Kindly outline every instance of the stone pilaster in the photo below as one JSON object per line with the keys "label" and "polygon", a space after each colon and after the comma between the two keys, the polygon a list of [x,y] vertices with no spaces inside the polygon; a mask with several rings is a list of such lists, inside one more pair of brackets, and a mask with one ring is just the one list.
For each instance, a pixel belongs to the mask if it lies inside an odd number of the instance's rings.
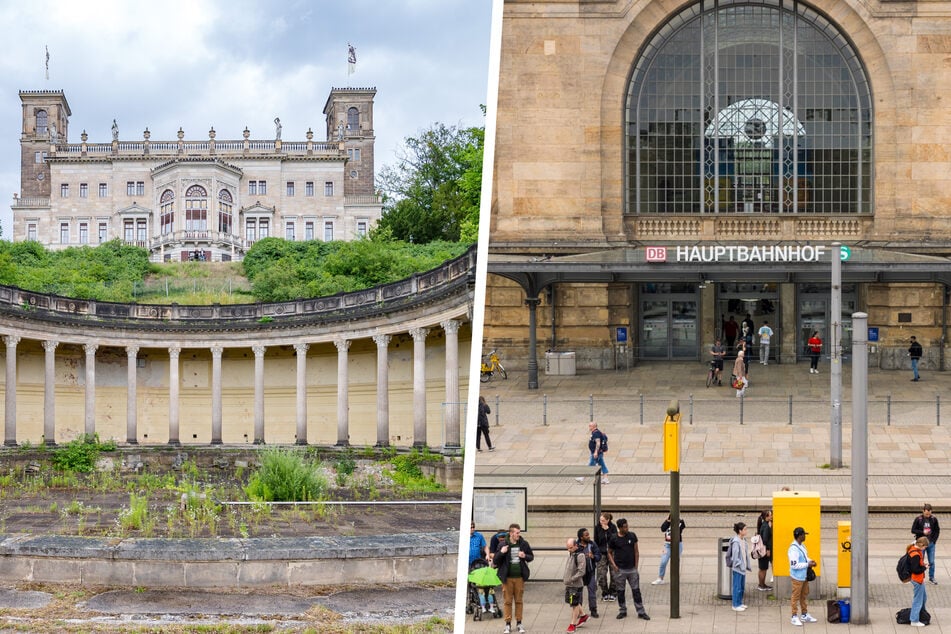
{"label": "stone pilaster", "polygon": [[4,446],[17,446],[16,435],[17,375],[16,370],[17,364],[16,349],[21,337],[14,335],[6,335],[4,339],[6,347],[5,404],[5,423]]}
{"label": "stone pilaster", "polygon": [[440,323],[446,334],[446,359],[445,378],[446,394],[445,398],[446,406],[446,411],[444,437],[444,448],[457,449],[461,447],[459,377],[459,367],[458,334],[460,322],[456,320],[448,320]]}
{"label": "stone pilaster", "polygon": [[265,440],[264,410],[264,359],[266,351],[266,346],[260,345],[256,345],[251,347],[255,355],[254,378],[254,444],[264,444]]}
{"label": "stone pilaster", "polygon": [[349,411],[348,394],[349,368],[348,351],[351,344],[349,340],[340,338],[333,341],[338,351],[337,378],[337,446],[349,446]]}
{"label": "stone pilaster", "polygon": [[173,445],[180,445],[179,433],[180,425],[180,406],[179,399],[180,377],[180,365],[179,360],[181,349],[179,346],[173,346],[168,349],[169,357],[169,439],[168,444]]}
{"label": "stone pilaster", "polygon": [[55,351],[60,342],[53,340],[47,340],[42,343],[45,353],[44,394],[44,441],[46,445],[55,445]]}
{"label": "stone pilaster", "polygon": [[388,397],[388,345],[392,338],[391,335],[379,334],[372,337],[377,346],[377,439],[376,446],[384,447],[389,445],[389,420]]}
{"label": "stone pilaster", "polygon": [[126,423],[127,431],[127,443],[133,445],[138,444],[137,439],[137,357],[139,346],[126,346],[127,358],[127,419]]}
{"label": "stone pilaster", "polygon": [[301,445],[307,445],[307,392],[306,375],[307,353],[309,345],[305,343],[295,344],[297,360],[296,385],[296,444]]}
{"label": "stone pilaster", "polygon": [[427,446],[426,390],[425,341],[430,329],[424,328],[413,328],[409,332],[414,342],[413,388],[414,420],[414,440],[413,445],[417,447]]}
{"label": "stone pilaster", "polygon": [[212,421],[211,444],[216,445],[222,444],[222,420],[223,416],[222,397],[222,361],[223,347],[219,345],[215,345],[210,348],[212,355]]}
{"label": "stone pilaster", "polygon": [[98,346],[97,344],[84,344],[85,356],[85,390],[84,413],[85,433],[90,436],[95,434],[96,428],[95,414],[96,392],[96,353]]}

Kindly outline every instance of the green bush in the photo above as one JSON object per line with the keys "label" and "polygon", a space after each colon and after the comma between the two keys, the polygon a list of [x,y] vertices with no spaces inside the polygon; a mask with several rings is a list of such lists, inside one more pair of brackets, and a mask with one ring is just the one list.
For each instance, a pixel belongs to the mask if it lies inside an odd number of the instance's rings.
{"label": "green bush", "polygon": [[86,473],[90,472],[94,469],[100,453],[104,451],[114,451],[117,444],[113,441],[100,442],[98,434],[89,435],[84,434],[79,437],[53,450],[51,460],[54,467],[62,471]]}
{"label": "green bush", "polygon": [[328,489],[328,481],[319,471],[319,463],[306,461],[299,451],[284,449],[269,449],[261,451],[261,465],[251,477],[245,491],[249,498],[256,501],[311,501],[321,499]]}

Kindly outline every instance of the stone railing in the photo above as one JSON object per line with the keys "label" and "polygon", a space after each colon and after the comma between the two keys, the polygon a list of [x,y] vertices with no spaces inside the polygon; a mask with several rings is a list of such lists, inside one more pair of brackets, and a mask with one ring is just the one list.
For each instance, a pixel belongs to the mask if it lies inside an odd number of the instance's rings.
{"label": "stone railing", "polygon": [[0,315],[42,321],[80,323],[82,327],[121,328],[132,322],[137,329],[187,330],[198,328],[223,327],[230,329],[255,329],[264,324],[274,327],[293,327],[309,324],[343,322],[384,315],[397,309],[416,306],[466,292],[470,284],[474,284],[477,248],[473,246],[463,255],[432,270],[416,274],[410,278],[364,290],[330,296],[272,303],[221,305],[186,305],[124,304],[72,298],[34,292],[8,286],[0,286]]}
{"label": "stone railing", "polygon": [[768,241],[809,239],[822,240],[854,239],[863,235],[868,235],[873,219],[871,215],[843,215],[839,216],[792,214],[714,214],[694,215],[673,214],[629,216],[623,218],[628,239],[639,241],[676,240],[711,240],[715,241],[758,240]]}
{"label": "stone railing", "polygon": [[123,141],[112,143],[74,143],[57,145],[49,155],[51,159],[62,158],[73,159],[93,155],[99,156],[108,154],[126,157],[134,156],[169,157],[184,155],[231,156],[241,156],[266,153],[295,156],[318,155],[341,158],[345,155],[338,142],[291,141],[282,143],[279,148],[275,140],[249,140],[197,141]]}

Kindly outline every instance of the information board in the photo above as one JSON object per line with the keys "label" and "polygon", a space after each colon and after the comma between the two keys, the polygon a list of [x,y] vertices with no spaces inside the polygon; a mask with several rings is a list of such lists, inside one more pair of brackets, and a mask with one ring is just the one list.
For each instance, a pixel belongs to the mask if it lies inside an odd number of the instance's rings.
{"label": "information board", "polygon": [[485,531],[506,530],[511,524],[518,523],[522,531],[527,531],[527,488],[495,487],[473,487],[473,511],[472,516],[478,531]]}

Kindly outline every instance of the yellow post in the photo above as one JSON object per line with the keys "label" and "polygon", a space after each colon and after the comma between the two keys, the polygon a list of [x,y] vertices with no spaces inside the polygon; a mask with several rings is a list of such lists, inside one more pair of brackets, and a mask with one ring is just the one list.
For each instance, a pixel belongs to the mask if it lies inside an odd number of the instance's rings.
{"label": "yellow post", "polygon": [[819,492],[807,491],[779,491],[773,493],[773,556],[772,561],[775,575],[788,577],[790,573],[790,563],[786,553],[794,539],[793,532],[796,527],[803,527],[808,534],[804,543],[810,558],[816,561],[815,574],[821,576],[820,496]]}
{"label": "yellow post", "polygon": [[838,568],[837,585],[839,589],[850,589],[851,585],[851,521],[839,521],[837,536]]}
{"label": "yellow post", "polygon": [[679,472],[680,453],[679,432],[679,423],[682,415],[678,412],[672,416],[667,415],[664,422],[664,446],[663,469],[665,472],[675,471]]}

